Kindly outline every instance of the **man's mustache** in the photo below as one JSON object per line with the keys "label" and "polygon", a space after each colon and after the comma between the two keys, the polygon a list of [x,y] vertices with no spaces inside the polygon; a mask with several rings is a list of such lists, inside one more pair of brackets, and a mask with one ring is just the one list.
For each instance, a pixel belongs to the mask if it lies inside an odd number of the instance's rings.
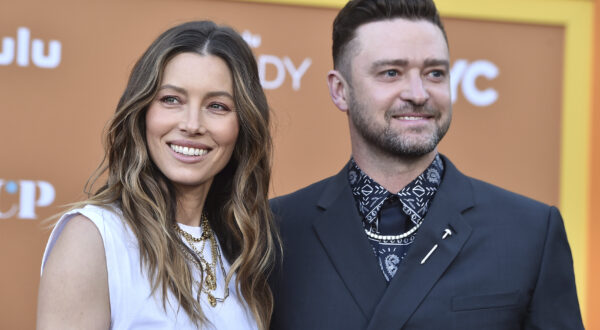
{"label": "man's mustache", "polygon": [[385,118],[389,119],[393,117],[397,117],[409,115],[421,115],[434,117],[438,116],[439,112],[436,108],[429,105],[428,104],[424,105],[406,104],[398,108],[388,109],[385,113]]}

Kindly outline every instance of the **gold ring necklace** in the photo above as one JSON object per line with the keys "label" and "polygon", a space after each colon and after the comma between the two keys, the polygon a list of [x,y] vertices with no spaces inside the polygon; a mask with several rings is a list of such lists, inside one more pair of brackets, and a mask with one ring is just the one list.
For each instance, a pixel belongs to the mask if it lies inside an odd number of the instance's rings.
{"label": "gold ring necklace", "polygon": [[[197,284],[202,292],[206,294],[209,302],[212,307],[216,306],[218,302],[224,302],[229,295],[228,281],[225,282],[224,297],[216,297],[212,291],[215,291],[217,287],[216,274],[216,268],[218,262],[224,278],[226,280],[226,274],[219,247],[216,241],[215,235],[211,228],[207,217],[202,213],[201,221],[202,235],[197,239],[174,223],[174,227],[177,232],[182,235],[189,246],[199,259],[200,263],[181,245],[181,249],[188,260],[193,263],[205,279],[200,281],[194,280]],[[204,257],[204,249],[206,240],[210,241],[212,262],[210,264]],[[202,243],[198,251],[194,243]]]}

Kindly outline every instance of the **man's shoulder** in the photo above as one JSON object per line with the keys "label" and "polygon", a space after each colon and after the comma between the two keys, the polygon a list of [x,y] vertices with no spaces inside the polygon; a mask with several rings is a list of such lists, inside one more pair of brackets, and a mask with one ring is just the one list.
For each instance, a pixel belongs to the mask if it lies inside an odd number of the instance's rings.
{"label": "man's shoulder", "polygon": [[[476,204],[491,204],[500,207],[521,207],[547,210],[549,205],[522,194],[483,180],[463,174],[445,157],[443,158],[448,168],[447,169],[453,178],[450,182],[446,182],[446,176],[443,180],[441,184],[450,183],[448,191],[455,193],[454,183],[463,180],[458,178],[463,177],[472,189],[473,198]],[[456,192],[460,194],[465,192]]]}
{"label": "man's shoulder", "polygon": [[485,181],[476,178],[468,177],[473,189],[473,193],[476,209],[485,210],[493,210],[495,214],[499,215],[512,216],[541,217],[545,218],[553,207],[543,202]]}
{"label": "man's shoulder", "polygon": [[332,181],[335,176],[331,176],[321,180],[299,189],[293,192],[270,199],[271,208],[277,208],[281,206],[296,206],[294,205],[303,206],[309,204],[315,204],[322,192],[328,184]]}

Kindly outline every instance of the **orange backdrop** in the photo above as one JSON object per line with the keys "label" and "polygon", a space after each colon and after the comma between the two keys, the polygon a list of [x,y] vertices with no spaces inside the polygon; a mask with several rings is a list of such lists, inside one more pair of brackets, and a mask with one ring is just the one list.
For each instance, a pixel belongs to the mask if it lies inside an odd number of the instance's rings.
{"label": "orange backdrop", "polygon": [[[73,0],[24,0],[0,7],[0,140],[0,258],[4,265],[0,270],[0,329],[29,329],[34,327],[40,261],[49,232],[41,220],[61,210],[60,206],[83,198],[83,185],[102,157],[100,138],[103,127],[112,114],[133,63],[156,36],[169,27],[191,19],[212,19],[232,26],[242,33],[254,50],[274,116],[275,157],[272,196],[287,193],[336,172],[348,159],[350,151],[346,117],[331,104],[326,85],[326,73],[331,68],[330,49],[330,28],[337,9],[216,1],[178,1],[138,0],[81,2]],[[452,128],[440,147],[464,172],[551,204],[559,203],[559,179],[564,27],[445,18],[451,46],[453,86],[456,98]]]}

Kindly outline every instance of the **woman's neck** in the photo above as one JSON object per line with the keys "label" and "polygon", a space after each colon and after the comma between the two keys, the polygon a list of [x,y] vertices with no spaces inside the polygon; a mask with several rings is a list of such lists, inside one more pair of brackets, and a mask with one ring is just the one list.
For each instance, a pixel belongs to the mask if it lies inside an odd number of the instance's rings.
{"label": "woman's neck", "polygon": [[177,198],[176,221],[189,226],[200,226],[202,213],[208,192],[210,188],[210,183],[199,186],[189,187],[190,186],[177,187]]}

